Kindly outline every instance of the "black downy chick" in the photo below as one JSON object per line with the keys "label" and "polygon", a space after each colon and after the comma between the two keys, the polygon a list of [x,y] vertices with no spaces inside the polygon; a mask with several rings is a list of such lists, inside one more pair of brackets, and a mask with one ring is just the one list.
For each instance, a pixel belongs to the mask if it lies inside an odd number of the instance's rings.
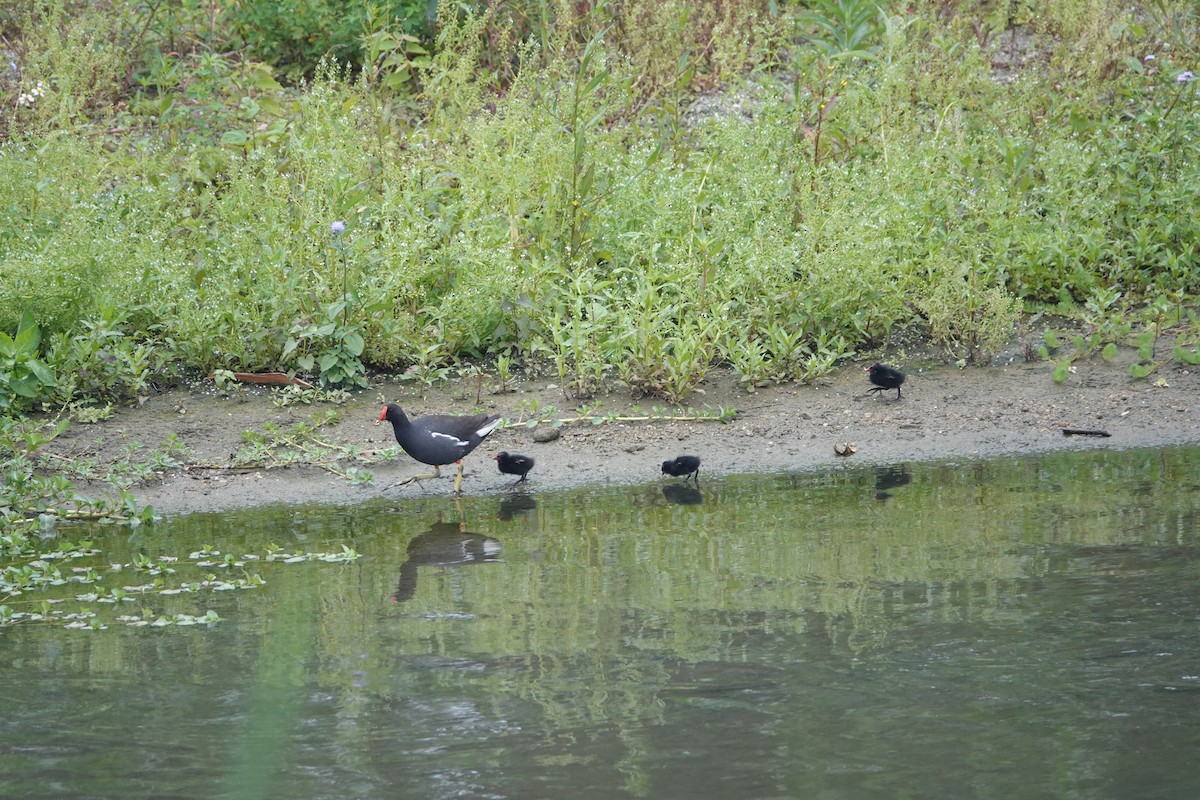
{"label": "black downy chick", "polygon": [[518,454],[513,454],[503,451],[496,454],[493,459],[497,461],[500,473],[521,476],[513,485],[525,481],[529,472],[534,466],[534,458]]}
{"label": "black downy chick", "polygon": [[700,458],[696,456],[682,455],[672,460],[664,461],[662,465],[662,474],[678,477],[683,475],[685,482],[693,477],[698,486],[698,474],[700,466]]}
{"label": "black downy chick", "polygon": [[905,374],[895,369],[877,363],[867,368],[870,382],[874,385],[867,393],[875,393],[896,388],[898,400],[902,397],[900,388],[906,378]]}

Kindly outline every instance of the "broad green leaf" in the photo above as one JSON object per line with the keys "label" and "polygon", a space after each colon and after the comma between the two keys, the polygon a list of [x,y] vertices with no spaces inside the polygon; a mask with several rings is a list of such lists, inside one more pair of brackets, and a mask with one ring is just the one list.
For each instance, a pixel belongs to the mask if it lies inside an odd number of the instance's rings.
{"label": "broad green leaf", "polygon": [[9,380],[8,385],[10,391],[18,395],[28,398],[33,398],[37,396],[37,383],[31,375],[23,378],[13,378]]}
{"label": "broad green leaf", "polygon": [[42,362],[37,360],[27,361],[25,365],[37,380],[45,387],[52,387],[56,385],[56,379],[53,369]]}
{"label": "broad green leaf", "polygon": [[41,333],[32,316],[29,312],[25,311],[22,316],[14,342],[17,353],[35,353],[41,340]]}
{"label": "broad green leaf", "polygon": [[27,330],[37,328],[36,321],[35,321],[30,311],[24,310],[18,325],[18,335]]}

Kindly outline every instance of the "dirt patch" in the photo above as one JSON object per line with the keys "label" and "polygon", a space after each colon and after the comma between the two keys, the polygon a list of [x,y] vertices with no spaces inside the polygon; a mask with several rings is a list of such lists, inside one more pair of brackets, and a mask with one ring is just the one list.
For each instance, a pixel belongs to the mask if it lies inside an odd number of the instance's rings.
{"label": "dirt patch", "polygon": [[[580,423],[565,426],[555,442],[534,443],[532,430],[521,426],[498,430],[466,459],[465,494],[508,492],[513,478],[499,474],[491,456],[503,449],[532,455],[538,462],[520,491],[558,490],[589,484],[639,484],[660,479],[660,462],[686,452],[702,457],[701,479],[730,474],[805,470],[847,464],[874,464],[1068,450],[1200,443],[1200,416],[1196,408],[1200,370],[1172,364],[1143,381],[1128,378],[1129,351],[1112,361],[1084,360],[1063,385],[1051,381],[1051,365],[1045,362],[962,369],[950,365],[911,370],[900,400],[891,392],[871,396],[862,364],[847,366],[818,384],[773,387],[746,394],[728,371],[714,371],[690,403],[737,408],[736,418],[726,423],[683,421]],[[117,459],[133,440],[152,448],[174,433],[191,449],[190,461],[205,467],[170,470],[159,481],[133,489],[136,498],[165,515],[282,503],[355,503],[380,496],[401,497],[450,492],[451,479],[393,488],[396,482],[427,469],[406,456],[369,467],[376,480],[357,486],[316,466],[245,470],[220,470],[242,446],[242,433],[272,423],[287,427],[320,411],[314,406],[275,407],[267,389],[238,388],[227,397],[218,396],[210,383],[153,397],[138,409],[125,409],[98,425],[75,425],[52,445],[58,454]],[[321,430],[323,440],[377,450],[396,445],[389,425],[374,425],[383,398],[400,403],[410,414],[470,412],[475,403],[475,386],[456,385],[424,393],[407,384],[388,382],[367,391],[338,408],[341,421]],[[512,420],[520,416],[517,405],[534,397],[542,407],[554,404],[566,418],[575,408],[549,380],[530,380],[508,394],[483,394],[483,406]],[[652,407],[653,401],[633,402],[620,390],[599,398],[602,413]],[[1064,437],[1062,427],[1108,430],[1112,438]],[[845,459],[834,454],[835,445],[854,443],[855,454]]]}

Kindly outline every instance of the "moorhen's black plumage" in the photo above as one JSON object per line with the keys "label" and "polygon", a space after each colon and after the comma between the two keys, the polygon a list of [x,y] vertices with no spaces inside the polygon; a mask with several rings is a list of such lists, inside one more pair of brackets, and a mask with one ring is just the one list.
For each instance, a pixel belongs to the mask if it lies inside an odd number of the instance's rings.
{"label": "moorhen's black plumage", "polygon": [[498,468],[501,473],[521,476],[513,485],[527,480],[527,475],[534,465],[534,458],[518,454],[512,454],[502,451],[492,457],[498,462]]}
{"label": "moorhen's black plumage", "polygon": [[674,476],[684,476],[685,483],[690,477],[694,477],[698,486],[698,475],[700,464],[700,458],[696,456],[682,455],[672,460],[664,461],[662,465],[662,474]]}
{"label": "moorhen's black plumage", "polygon": [[396,438],[402,449],[415,460],[433,466],[435,471],[433,475],[416,476],[404,482],[440,477],[440,466],[456,463],[458,467],[455,483],[455,492],[460,492],[463,474],[461,459],[477,447],[500,423],[500,416],[484,414],[467,416],[431,415],[410,420],[397,404],[389,403],[381,411],[377,421],[387,420],[392,423]]}
{"label": "moorhen's black plumage", "polygon": [[894,388],[897,392],[897,399],[901,398],[900,386],[904,383],[906,375],[898,370],[877,363],[865,369],[869,374],[869,379],[871,383],[875,384],[867,393],[876,393]]}

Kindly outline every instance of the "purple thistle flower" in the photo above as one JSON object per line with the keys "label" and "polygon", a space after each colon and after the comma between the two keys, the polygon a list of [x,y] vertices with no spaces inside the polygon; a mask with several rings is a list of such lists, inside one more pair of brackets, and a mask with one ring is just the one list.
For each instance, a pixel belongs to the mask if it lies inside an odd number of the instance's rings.
{"label": "purple thistle flower", "polygon": [[339,220],[332,223],[331,227],[331,231],[334,236],[340,235],[346,228],[346,221]]}
{"label": "purple thistle flower", "polygon": [[1176,77],[1176,83],[1184,83],[1193,80],[1194,76],[1192,72],[1185,70]]}

